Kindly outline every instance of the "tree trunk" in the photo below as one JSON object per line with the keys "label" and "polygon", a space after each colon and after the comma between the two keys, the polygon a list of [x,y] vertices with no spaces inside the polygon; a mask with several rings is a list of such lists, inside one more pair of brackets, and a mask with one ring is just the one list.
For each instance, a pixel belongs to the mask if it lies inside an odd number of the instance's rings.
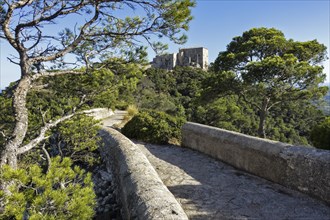
{"label": "tree trunk", "polygon": [[266,138],[265,127],[266,119],[268,114],[268,110],[269,98],[264,98],[262,105],[262,107],[260,111],[259,120],[258,136],[262,138]]}
{"label": "tree trunk", "polygon": [[21,78],[18,84],[13,97],[13,106],[15,117],[15,122],[16,122],[13,134],[9,141],[6,145],[1,155],[0,161],[1,165],[7,164],[11,166],[14,170],[17,166],[17,150],[22,143],[25,137],[28,127],[28,111],[26,107],[26,97],[29,89],[31,85],[31,78],[28,76]]}

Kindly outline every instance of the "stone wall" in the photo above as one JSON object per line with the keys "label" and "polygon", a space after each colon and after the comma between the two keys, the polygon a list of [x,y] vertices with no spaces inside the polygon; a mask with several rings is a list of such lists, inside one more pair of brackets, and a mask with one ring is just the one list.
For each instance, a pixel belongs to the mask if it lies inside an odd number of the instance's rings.
{"label": "stone wall", "polygon": [[159,68],[164,69],[171,70],[176,66],[177,62],[177,54],[175,53],[171,54],[168,54],[157,56],[153,59],[153,65],[155,68]]}
{"label": "stone wall", "polygon": [[180,49],[178,55],[178,65],[181,66],[192,66],[201,68],[207,70],[208,68],[208,51],[206,48],[200,47],[198,48],[190,48]]}
{"label": "stone wall", "polygon": [[221,160],[235,167],[246,171],[258,176],[305,193],[323,200],[330,204],[330,151],[320,150],[319,149],[296,146],[250,136],[239,133],[190,122],[184,125],[182,129],[182,145],[199,151]]}
{"label": "stone wall", "polygon": [[100,150],[107,164],[106,165],[109,169],[112,168],[117,184],[119,192],[118,195],[121,199],[123,216],[126,219],[139,219],[143,220],[154,219],[164,219],[183,220],[188,219],[183,209],[163,183],[154,169],[146,157],[135,144],[116,130],[109,128],[103,128],[100,133],[104,143]]}

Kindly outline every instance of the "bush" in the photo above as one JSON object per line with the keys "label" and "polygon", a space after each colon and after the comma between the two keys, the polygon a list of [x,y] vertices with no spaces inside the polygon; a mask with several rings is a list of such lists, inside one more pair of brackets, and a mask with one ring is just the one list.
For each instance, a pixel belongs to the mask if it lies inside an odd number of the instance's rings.
{"label": "bush", "polygon": [[49,141],[48,149],[50,153],[51,157],[59,156],[63,157],[69,157],[74,163],[78,162],[81,166],[82,165],[89,167],[94,165],[99,162],[99,156],[97,151],[100,138],[97,134],[100,128],[97,124],[98,121],[89,116],[83,115],[78,115],[68,120],[64,121],[57,127],[53,129],[53,133]]}
{"label": "bush", "polygon": [[122,110],[126,110],[128,107],[128,103],[124,101],[118,101],[115,106],[115,109]]}
{"label": "bush", "polygon": [[163,112],[153,111],[143,111],[136,115],[123,127],[122,132],[125,135],[130,138],[133,138],[151,143],[164,144],[169,143],[173,143],[175,139],[180,141],[181,137],[181,128],[185,121],[183,118],[174,117]]}
{"label": "bush", "polygon": [[330,117],[327,117],[323,122],[313,128],[311,134],[311,140],[314,146],[314,147],[323,149],[330,150]]}
{"label": "bush", "polygon": [[94,215],[94,209],[96,205],[95,196],[91,174],[84,171],[77,166],[72,167],[72,160],[68,158],[63,158],[57,157],[52,159],[49,169],[46,173],[37,164],[15,170],[6,165],[0,169],[0,183],[6,185],[10,182],[9,193],[0,190],[0,201],[4,206],[4,210],[0,215],[0,219],[91,219]]}

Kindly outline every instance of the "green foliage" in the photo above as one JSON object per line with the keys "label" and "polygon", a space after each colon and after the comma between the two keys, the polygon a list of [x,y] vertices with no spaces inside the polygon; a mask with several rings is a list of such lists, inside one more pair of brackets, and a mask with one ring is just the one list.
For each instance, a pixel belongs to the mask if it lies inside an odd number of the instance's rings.
{"label": "green foliage", "polygon": [[0,101],[1,105],[0,106],[0,132],[1,130],[0,137],[0,153],[3,145],[4,146],[6,142],[6,141],[12,133],[14,128],[14,115],[12,109],[11,91],[9,90],[7,91],[3,91],[0,95]]}
{"label": "green foliage", "polygon": [[[36,82],[35,89],[30,91],[27,98],[27,107],[29,110],[29,126],[24,143],[27,143],[38,135],[41,128],[45,123],[76,111],[100,107],[116,108],[118,102],[126,107],[133,99],[132,93],[136,91],[138,82],[142,75],[141,67],[136,63],[126,63],[122,60],[116,59],[105,61],[103,68],[97,69],[84,74],[73,74],[61,75],[49,78],[45,78]],[[0,93],[0,99],[1,103],[0,110],[0,130],[4,135],[0,134],[0,146],[4,146],[7,137],[9,138],[14,126],[14,118],[12,110],[12,94],[16,84],[15,84]]]}
{"label": "green foliage", "polygon": [[99,122],[88,116],[83,115],[79,115],[69,120],[66,120],[57,127],[52,130],[52,135],[49,140],[47,146],[50,154],[53,158],[55,156],[68,157],[74,162],[78,162],[90,166],[94,164],[99,161],[99,157],[96,151],[100,140],[100,138],[97,134],[100,128],[100,127],[96,125]]}
{"label": "green foliage", "polygon": [[[110,70],[114,75],[113,83],[113,87],[118,95],[117,99],[120,105],[124,105],[128,106],[127,103],[133,103],[133,94],[137,89],[137,85],[142,76],[142,72],[144,67],[144,63],[138,62],[128,62],[122,59],[111,58],[98,65],[100,65],[104,68]],[[115,104],[117,105],[117,101]]]}
{"label": "green foliage", "polygon": [[[99,65],[97,70],[90,69],[88,73],[60,75],[55,77],[44,78],[35,82],[35,88],[28,93],[27,102],[27,107],[29,111],[29,127],[23,144],[27,144],[31,140],[39,135],[40,129],[44,124],[71,113],[96,107],[102,107],[115,108],[120,101],[125,106],[134,99],[132,94],[137,88],[137,84],[142,75],[142,70],[140,64],[136,63],[126,63],[121,59],[110,59]],[[71,157],[76,162],[82,162],[88,166],[96,162],[98,157],[92,152],[95,150],[97,141],[96,135],[97,129],[94,125],[96,121],[79,116],[69,121],[70,125],[65,122],[57,128],[55,128],[48,134],[52,139],[45,144],[52,157],[58,155]],[[6,141],[12,133],[15,124],[12,107],[12,95],[16,85],[14,82],[10,87],[0,93],[0,147],[5,146]],[[30,152],[20,157],[27,162],[35,162],[39,160],[40,149],[36,148]]]}
{"label": "green foliage", "polygon": [[[84,110],[95,107],[114,107],[119,99],[126,94],[132,93],[136,89],[136,85],[141,75],[141,69],[138,65],[133,63],[127,64],[113,61],[110,67],[108,62],[106,65],[114,71],[111,71],[105,67],[86,74],[70,75],[62,75],[51,78],[45,78],[36,82],[36,87],[28,93],[29,127],[24,143],[27,143],[38,135],[41,127],[55,119],[59,118],[74,111]],[[1,218],[17,218],[25,213],[25,206],[31,204],[30,219],[36,218],[57,219],[91,219],[92,214],[87,206],[87,200],[84,202],[84,197],[89,196],[88,202],[93,202],[91,198],[94,194],[84,188],[74,184],[75,191],[56,189],[58,192],[50,192],[39,198],[36,194],[31,194],[31,198],[27,199],[25,198],[29,191],[21,192],[25,185],[15,189],[22,193],[13,195],[8,204],[8,208]],[[70,157],[71,163],[88,168],[99,161],[99,155],[96,150],[97,150],[99,138],[97,134],[99,127],[95,125],[99,122],[84,115],[78,115],[68,120],[63,122],[48,132],[49,139],[44,142],[45,146],[51,157],[60,156],[64,161],[66,157]],[[0,108],[0,129],[8,138],[12,132],[14,124],[14,118],[12,112],[12,91],[17,84],[13,85],[1,93],[0,98],[1,103]],[[30,167],[32,163],[38,163],[43,167],[47,164],[44,158],[44,153],[38,146],[25,154],[20,156],[20,164],[26,167]],[[52,205],[55,196],[67,199],[62,205],[54,206],[63,214],[52,214],[45,209]],[[33,199],[38,199],[48,207],[37,207]],[[4,136],[0,135],[0,143],[3,147],[6,141]],[[30,168],[24,176],[32,175]],[[61,207],[64,203],[68,205],[67,210]],[[34,187],[35,183],[31,181],[29,184]],[[40,176],[40,179],[44,179],[46,174]],[[75,212],[69,210],[71,205]],[[45,213],[37,211],[41,208]],[[11,205],[18,203],[21,204],[17,206]],[[125,101],[129,100],[129,97]]]}
{"label": "green foliage", "polygon": [[0,214],[1,219],[31,219],[90,219],[94,216],[95,197],[91,175],[77,166],[71,168],[73,162],[68,158],[63,158],[57,157],[52,160],[48,171],[45,174],[38,165],[32,165],[14,170],[6,165],[1,168],[1,183],[10,183],[9,194],[0,191],[2,201],[5,205],[4,212]]}
{"label": "green foliage", "polygon": [[[76,75],[70,74],[58,76],[46,79],[46,77],[42,82],[47,85],[45,89],[52,92],[56,97],[56,101],[59,103],[63,103],[62,109],[66,112],[78,107],[83,108],[87,106],[89,107],[106,107],[110,108],[114,106],[114,102],[118,95],[116,91],[116,85],[114,73],[110,70],[105,68],[101,68],[88,72],[84,74],[78,74]],[[48,93],[47,97],[51,96]]]}
{"label": "green foliage", "polygon": [[166,8],[168,9],[164,11],[163,16],[166,22],[163,25],[167,26],[165,27],[170,27],[169,30],[165,30],[161,31],[161,35],[158,36],[162,38],[162,35],[167,36],[172,40],[177,43],[183,43],[187,40],[185,35],[179,36],[181,37],[176,37],[180,30],[180,27],[185,30],[188,30],[188,22],[192,20],[191,12],[190,8],[195,6],[195,2],[188,0],[182,0],[178,1],[158,1],[163,3],[164,5],[161,6],[161,8]]}
{"label": "green foliage", "polygon": [[[11,197],[1,197],[7,200],[6,210],[0,219],[10,219],[14,218],[21,219],[21,215],[28,215],[30,219],[89,219],[93,218],[94,196],[93,189],[90,184],[90,177],[83,177],[75,167],[72,171],[60,169],[56,162],[52,162],[51,170],[47,174],[38,174],[38,170],[30,165],[37,163],[43,167],[47,164],[44,158],[44,152],[37,146],[20,157],[20,164],[27,169],[24,178],[28,178],[28,182],[23,185],[15,184],[16,193]],[[102,69],[89,74],[73,75],[64,75],[51,78],[46,78],[37,82],[35,89],[30,91],[28,95],[29,123],[29,129],[24,143],[27,143],[38,135],[41,127],[53,120],[76,111],[97,107],[108,107],[114,105],[118,96],[116,90],[114,75],[110,70]],[[99,155],[96,150],[98,146],[97,121],[83,115],[79,115],[62,123],[47,133],[50,138],[43,143],[51,157],[60,156],[65,162],[67,157],[71,158],[70,164],[87,167],[95,164],[99,159]],[[16,85],[14,84],[0,94],[0,121],[1,130],[9,138],[14,126],[14,118],[12,112],[12,91]],[[38,177],[37,181],[55,181],[61,173],[68,176],[66,189],[61,189],[56,186],[60,183],[54,183],[53,191],[48,190],[43,194],[43,185],[37,186],[38,183],[32,182]],[[5,138],[0,135],[1,146],[5,145]],[[35,188],[40,191],[31,192],[25,187]],[[76,177],[72,177],[72,172],[77,173]],[[53,203],[59,199],[58,205]],[[86,179],[86,186],[82,179]],[[26,207],[30,210],[28,214]],[[54,180],[50,180],[53,175]],[[22,180],[18,178],[17,182]]]}
{"label": "green foliage", "polygon": [[257,118],[254,114],[252,109],[242,103],[238,96],[234,95],[219,98],[212,102],[202,105],[198,106],[195,111],[192,119],[196,122],[213,126],[225,129],[239,132],[251,135],[256,135],[257,125]]}
{"label": "green foliage", "polygon": [[[287,143],[302,145],[311,145],[310,136],[311,129],[322,119],[322,112],[315,107],[309,100],[301,100],[282,103],[273,107],[267,117],[267,121],[265,125],[265,130],[267,134],[267,138]],[[254,136],[258,136],[258,124],[259,120],[258,109],[246,102],[242,98],[237,95],[230,95],[230,93],[224,92],[221,97],[205,103],[205,99],[201,100],[199,104],[194,111],[194,114],[192,120],[197,122],[235,131]]]}
{"label": "green foliage", "polygon": [[162,111],[168,113],[166,114],[176,115],[181,114],[182,116],[182,112],[179,109],[180,106],[176,104],[178,102],[173,97],[168,94],[160,93],[156,93],[154,90],[150,89],[143,89],[137,98],[138,105],[140,109],[153,109],[157,111]]}
{"label": "green foliage", "polygon": [[[237,81],[235,74],[231,71],[223,71],[221,74],[213,72],[206,72],[196,69],[188,67],[179,67],[170,72],[165,70],[151,68],[145,71],[145,75],[138,84],[138,91],[135,96],[140,109],[154,109],[159,111],[163,111],[169,114],[181,117],[183,116],[191,120],[199,123],[206,124],[255,136],[258,136],[259,118],[259,111],[256,106],[245,100],[240,93],[240,85]],[[269,139],[295,144],[311,145],[309,137],[311,129],[322,117],[322,115],[309,100],[299,100],[297,101],[287,101],[273,106],[267,117],[267,121],[265,124],[265,130]],[[259,97],[249,93],[249,101],[257,101]]]}
{"label": "green foliage", "polygon": [[176,117],[171,116],[163,112],[154,111],[150,110],[151,111],[143,111],[133,117],[122,129],[122,133],[128,137],[137,139],[152,143],[164,144],[168,143],[174,139],[181,139],[181,128],[184,122],[184,119]]}
{"label": "green foliage", "polygon": [[[312,100],[317,100],[326,94],[326,89],[317,85],[325,80],[322,64],[326,57],[326,47],[315,40],[303,42],[294,41],[290,39],[286,39],[282,32],[273,28],[254,28],[243,33],[242,36],[234,37],[232,41],[228,44],[226,51],[220,52],[212,67],[216,74],[208,82],[204,96],[214,99],[226,94],[228,89],[232,93],[240,96],[247,104],[252,106],[259,118],[258,136],[262,137],[266,137],[266,129],[268,117],[277,105],[291,105],[295,102],[310,100],[310,104],[304,102],[307,106],[310,105]],[[215,80],[217,75],[220,80]]]}
{"label": "green foliage", "polygon": [[313,128],[311,134],[311,138],[312,142],[315,147],[323,149],[330,150],[330,117],[326,117],[324,121],[317,125]]}
{"label": "green foliage", "polygon": [[171,96],[171,94],[175,93],[175,80],[172,73],[161,69],[150,68],[146,70],[144,75],[139,82],[136,93],[134,95],[135,101],[139,109],[151,109],[168,113],[168,114],[175,115],[179,112],[178,109],[178,103],[174,96]]}
{"label": "green foliage", "polygon": [[171,71],[160,69],[151,68],[145,71],[145,74],[138,85],[138,89],[135,98],[140,109],[152,109],[181,117],[186,117],[190,120],[193,109],[194,102],[200,95],[202,90],[201,85],[202,81],[207,77],[208,73],[199,69],[188,67],[178,67]]}
{"label": "green foliage", "polygon": [[310,104],[309,100],[302,100],[298,102],[290,102],[276,106],[274,108],[268,116],[268,120],[266,124],[266,131],[270,139],[277,140],[282,142],[294,144],[299,145],[311,145],[310,134],[313,127],[320,122],[323,118],[322,112],[313,105]]}
{"label": "green foliage", "polygon": [[54,120],[68,114],[82,110],[98,107],[103,107],[114,108],[118,95],[118,91],[114,83],[114,75],[110,70],[104,69],[99,69],[88,74],[62,75],[50,78],[45,78],[37,82],[36,88],[28,93],[27,102],[27,107],[29,111],[29,125],[25,141],[27,143],[38,135],[41,127],[42,127],[51,120]]}
{"label": "green foliage", "polygon": [[202,70],[197,68],[196,69],[191,67],[178,67],[174,70],[173,74],[175,81],[175,91],[174,95],[176,95],[178,99],[180,104],[184,107],[186,116],[189,120],[191,117],[192,113],[192,109],[195,104],[195,100],[200,98],[203,87],[202,89],[202,82],[209,76],[208,72]]}

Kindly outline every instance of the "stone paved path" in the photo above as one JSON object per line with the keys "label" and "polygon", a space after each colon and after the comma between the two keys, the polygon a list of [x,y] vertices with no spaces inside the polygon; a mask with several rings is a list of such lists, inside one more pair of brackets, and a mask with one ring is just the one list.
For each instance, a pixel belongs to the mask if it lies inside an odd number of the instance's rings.
{"label": "stone paved path", "polygon": [[127,115],[127,111],[119,110],[115,110],[113,115],[105,119],[102,119],[102,122],[104,126],[109,127],[116,125],[118,125],[122,123],[125,115]]}
{"label": "stone paved path", "polygon": [[190,219],[263,219],[267,220],[288,219],[315,220],[330,220],[330,207],[319,201],[300,193],[238,170],[230,166],[195,151],[189,149],[172,146],[160,146],[140,143],[138,145],[148,158],[158,173],[165,184],[181,204]]}

